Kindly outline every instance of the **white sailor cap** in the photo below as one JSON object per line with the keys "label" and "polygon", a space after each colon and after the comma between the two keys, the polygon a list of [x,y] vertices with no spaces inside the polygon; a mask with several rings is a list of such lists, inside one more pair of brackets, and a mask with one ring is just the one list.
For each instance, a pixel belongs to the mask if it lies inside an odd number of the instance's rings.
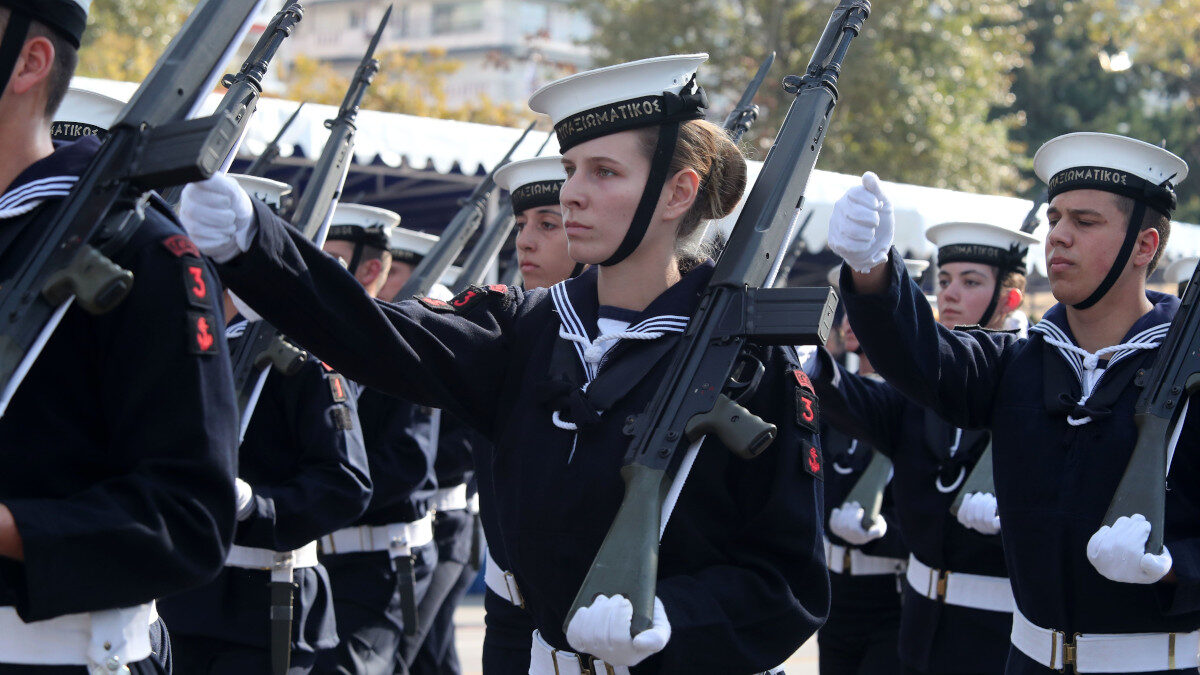
{"label": "white sailor cap", "polygon": [[402,262],[414,265],[419,264],[427,254],[440,239],[435,235],[403,228],[396,227],[391,230],[388,248],[393,257],[393,261]]}
{"label": "white sailor cap", "polygon": [[1200,257],[1192,256],[1176,260],[1164,269],[1164,280],[1170,283],[1184,283],[1190,281],[1200,261]]}
{"label": "white sailor cap", "polygon": [[[927,270],[930,264],[929,261],[921,259],[909,259],[905,258],[904,263],[910,277],[916,280]],[[830,286],[836,288],[840,288],[840,277],[842,266],[839,264],[831,269],[827,275],[827,280]]]}
{"label": "white sailor cap", "polygon": [[252,197],[264,203],[278,213],[281,206],[283,197],[292,192],[292,187],[285,183],[256,176],[241,174],[228,174],[231,178],[235,179],[243,190]]}
{"label": "white sailor cap", "polygon": [[1049,186],[1049,200],[1066,191],[1081,189],[1095,189],[1111,192],[1138,200],[1169,217],[1175,207],[1176,199],[1173,187],[1187,177],[1188,167],[1183,159],[1163,148],[1131,138],[1106,133],[1080,132],[1059,136],[1042,145],[1034,156],[1035,173]]}
{"label": "white sailor cap", "polygon": [[94,135],[103,137],[115,122],[125,103],[109,96],[88,90],[70,87],[55,115],[55,119],[51,126],[52,139],[58,141],[72,141],[87,135]]}
{"label": "white sailor cap", "polygon": [[390,232],[400,221],[400,215],[388,210],[361,204],[338,203],[335,208],[326,240],[339,240],[367,244],[379,249],[389,249]]}
{"label": "white sailor cap", "polygon": [[976,222],[949,222],[931,226],[926,232],[926,238],[937,247],[937,261],[940,266],[954,262],[974,262],[995,266],[1004,271],[1013,271],[1026,275],[1026,260],[1030,247],[1040,241],[1037,237],[1014,229],[990,223]]}
{"label": "white sailor cap", "polygon": [[656,57],[582,72],[545,85],[531,96],[529,103],[530,109],[550,116],[563,152],[580,143],[599,137],[631,129],[655,126],[674,121],[701,119],[708,100],[695,80],[696,69],[709,57],[706,53]]}
{"label": "white sailor cap", "polygon": [[37,21],[57,30],[71,41],[74,47],[79,47],[86,26],[88,13],[92,0],[0,0],[0,4],[18,12],[22,12]]}
{"label": "white sailor cap", "polygon": [[545,206],[557,206],[559,202],[559,193],[562,185],[566,179],[566,174],[561,162],[561,156],[555,155],[510,162],[496,171],[495,180],[498,187],[509,192],[514,214],[519,214],[527,209]]}

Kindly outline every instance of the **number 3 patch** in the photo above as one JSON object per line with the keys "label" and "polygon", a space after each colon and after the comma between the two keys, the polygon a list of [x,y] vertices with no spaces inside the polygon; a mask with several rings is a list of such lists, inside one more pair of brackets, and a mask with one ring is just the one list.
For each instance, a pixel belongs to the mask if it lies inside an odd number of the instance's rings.
{"label": "number 3 patch", "polygon": [[795,392],[796,424],[814,433],[819,433],[819,402],[808,377],[802,370],[796,370],[791,372],[797,383]]}

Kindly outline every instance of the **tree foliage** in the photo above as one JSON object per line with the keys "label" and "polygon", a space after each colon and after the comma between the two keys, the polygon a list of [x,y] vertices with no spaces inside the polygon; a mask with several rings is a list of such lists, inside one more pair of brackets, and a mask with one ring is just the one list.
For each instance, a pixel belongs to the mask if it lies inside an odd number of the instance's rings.
{"label": "tree foliage", "polygon": [[[872,168],[888,179],[952,188],[994,192],[1020,188],[1014,161],[1021,148],[1010,141],[1007,133],[1018,121],[1014,114],[994,114],[999,107],[1011,104],[1010,81],[1026,52],[1020,3],[1007,0],[914,0],[906,2],[876,2],[863,34],[852,44],[839,85],[840,100],[820,161],[821,168],[854,173]],[[814,46],[829,17],[831,3],[824,0],[701,0],[683,5],[655,0],[577,0],[577,7],[592,19],[605,64],[670,53],[705,51],[712,57],[700,76],[712,95],[714,114],[722,116],[735,101],[765,53],[777,51],[777,62],[756,101],[765,110],[753,133],[765,144],[775,135],[791,98],[778,85],[784,75],[803,73]]]}
{"label": "tree foliage", "polygon": [[[448,104],[444,84],[447,77],[461,68],[461,62],[447,58],[443,51],[410,52],[391,50],[380,54],[381,68],[364,98],[363,109],[508,126],[516,125],[530,117],[530,113],[521,107],[496,102],[485,96],[463,105],[453,106]],[[336,105],[340,103],[349,84],[349,78],[325,63],[303,56],[297,56],[286,77],[287,87],[285,94],[288,98]]]}
{"label": "tree foliage", "polygon": [[81,49],[77,75],[137,82],[145,78],[170,41],[179,30],[195,3],[188,0],[93,0],[89,14],[89,21]]}

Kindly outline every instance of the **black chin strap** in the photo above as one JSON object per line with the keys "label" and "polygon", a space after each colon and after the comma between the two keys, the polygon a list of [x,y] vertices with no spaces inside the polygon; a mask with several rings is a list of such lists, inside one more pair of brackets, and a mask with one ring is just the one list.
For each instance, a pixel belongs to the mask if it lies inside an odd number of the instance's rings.
{"label": "black chin strap", "polygon": [[576,262],[571,273],[569,278],[574,278],[579,276],[586,268],[586,264],[582,263]]}
{"label": "black chin strap", "polygon": [[360,239],[355,239],[352,256],[347,268],[351,274],[356,274],[358,267],[362,260],[364,249],[364,242]]}
{"label": "black chin strap", "polygon": [[607,259],[600,263],[601,266],[610,266],[620,263],[636,250],[644,237],[657,206],[677,144],[680,122],[676,121],[663,124],[659,127],[658,137],[647,182],[629,228],[618,249]]}
{"label": "black chin strap", "polygon": [[987,328],[997,308],[1001,290],[1001,283],[1002,275],[1006,273],[998,268],[997,274],[991,299],[979,321],[980,327]]}
{"label": "black chin strap", "polygon": [[1115,283],[1124,269],[1132,253],[1137,237],[1140,232],[1146,209],[1145,203],[1140,200],[1135,200],[1135,205],[1132,211],[1127,227],[1126,235],[1121,248],[1112,266],[1103,280],[1093,293],[1083,301],[1072,306],[1076,309],[1083,310],[1090,308],[1103,298]]}
{"label": "black chin strap", "polygon": [[14,8],[10,12],[8,23],[0,42],[0,78],[4,79],[0,87],[0,94],[5,90],[13,72],[28,34],[31,23],[31,19],[29,15]]}

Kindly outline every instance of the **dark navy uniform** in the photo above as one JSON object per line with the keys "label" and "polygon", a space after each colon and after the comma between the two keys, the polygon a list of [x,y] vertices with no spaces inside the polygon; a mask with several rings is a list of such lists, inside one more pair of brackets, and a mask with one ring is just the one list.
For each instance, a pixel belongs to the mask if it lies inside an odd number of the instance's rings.
{"label": "dark navy uniform", "polygon": [[[897,643],[901,614],[901,593],[904,564],[908,554],[896,517],[890,485],[886,491],[880,516],[889,524],[885,536],[861,546],[855,546],[827,530],[827,536],[831,544],[844,552],[838,561],[827,553],[830,566],[831,605],[828,619],[818,634],[820,672],[824,675],[856,674],[867,675],[901,672]],[[832,510],[842,504],[871,461],[874,449],[824,423],[821,435],[822,447],[827,459],[826,470],[824,519],[827,524]],[[873,558],[875,562],[894,561],[892,573],[856,574],[854,550]]]}
{"label": "dark navy uniform", "polygon": [[[986,447],[985,433],[958,430],[911,401],[889,384],[848,372],[820,348],[812,380],[821,401],[821,412],[830,425],[871,445],[893,460],[894,477],[891,484],[896,520],[913,557],[933,569],[992,577],[1007,577],[1000,536],[984,535],[963,526],[950,511],[958,488]],[[1012,617],[1010,613],[947,604],[920,594],[906,580],[899,640],[900,657],[907,667],[926,673],[993,673],[1001,671],[1007,653]],[[868,353],[875,365],[875,352]],[[852,324],[857,337],[859,325]]]}
{"label": "dark navy uniform", "polygon": [[[851,290],[844,295],[853,329],[877,368],[904,393],[933,408],[955,425],[992,430],[996,489],[1006,558],[1019,611],[1036,625],[1073,633],[1186,633],[1200,627],[1200,506],[1195,485],[1200,485],[1200,468],[1194,448],[1200,446],[1200,418],[1188,416],[1167,481],[1165,543],[1173,555],[1175,580],[1149,585],[1117,583],[1102,577],[1086,558],[1087,543],[1100,524],[1131,454],[1137,432],[1132,410],[1139,391],[1132,381],[1139,369],[1150,367],[1158,349],[1126,349],[1110,355],[1108,365],[1085,406],[1076,406],[1082,386],[1070,355],[1047,342],[1049,338],[1074,342],[1061,304],[1050,309],[1024,340],[1002,332],[947,330],[936,323],[922,294],[910,281],[893,250],[887,290],[879,295],[858,295]],[[1174,297],[1147,291],[1153,309],[1134,324],[1122,342],[1160,337],[1180,304]],[[1009,651],[1008,672],[1048,672],[1014,648]],[[843,278],[843,289],[853,287]]]}
{"label": "dark navy uniform", "polygon": [[[405,672],[403,646],[405,625],[403,603],[420,603],[437,559],[437,547],[432,541],[415,547],[402,559],[393,557],[387,550],[340,552],[323,541],[321,558],[332,580],[340,643],[335,650],[321,655],[316,671],[358,674]],[[433,469],[434,455],[430,409],[364,387],[359,399],[359,412],[375,492],[366,511],[352,526],[368,527],[420,521],[428,515],[428,499],[436,488]]]}
{"label": "dark navy uniform", "polygon": [[[255,492],[250,512],[239,520],[234,541],[237,546],[283,552],[296,550],[358,518],[365,509],[371,495],[366,453],[356,411],[357,403],[345,380],[310,357],[294,375],[269,374],[240,448],[239,475]],[[214,582],[161,603],[161,610],[175,636],[174,656],[180,672],[261,675],[270,671],[270,571],[227,565]],[[309,673],[319,651],[333,648],[338,643],[329,578],[323,566],[299,566],[292,572],[296,587],[293,605],[291,673]],[[230,345],[238,344],[245,321],[231,327]]]}
{"label": "dark navy uniform", "polygon": [[[477,469],[491,468],[502,541],[537,629],[552,647],[569,649],[561,626],[622,499],[624,486],[619,474],[628,440],[621,431],[626,417],[646,407],[668,365],[663,359],[597,423],[576,434],[554,426],[550,408],[536,405],[547,381],[547,361],[564,326],[581,339],[595,340],[598,311],[594,270],[550,290],[525,291],[499,286],[469,289],[448,303],[436,301],[372,302],[348,273],[267,211],[256,205],[260,228],[251,251],[223,266],[223,274],[250,305],[270,309],[272,322],[355,380],[452,412],[495,442],[491,462],[481,462]],[[671,621],[672,635],[664,650],[632,668],[632,672],[754,672],[773,668],[788,658],[825,618],[829,599],[822,540],[820,475],[822,466],[815,434],[801,427],[796,408],[797,366],[790,350],[762,349],[767,375],[748,407],[779,427],[779,438],[764,454],[749,462],[736,458],[712,438],[699,454],[661,542],[657,592]],[[711,276],[712,264],[703,264],[657,298],[630,326],[676,340]],[[614,346],[600,365],[639,354],[653,341],[624,340]],[[336,334],[320,327],[338,325]]]}
{"label": "dark navy uniform", "polygon": [[[24,622],[141,604],[207,582],[220,571],[233,535],[236,410],[216,279],[162,202],[156,199],[147,207],[145,223],[113,258],[136,277],[131,292],[115,310],[97,317],[71,307],[0,420],[0,501],[12,512],[24,546],[25,562],[0,557],[0,611],[13,607]],[[0,223],[18,227],[21,211],[34,207],[29,226],[5,249],[4,260],[19,259],[29,253],[29,233],[48,218],[100,146],[94,137],[86,137],[29,166],[0,198]],[[47,668],[0,665],[0,673],[84,672],[84,666]],[[130,665],[134,672],[158,672],[148,660]]]}
{"label": "dark navy uniform", "polygon": [[475,488],[473,455],[484,451],[478,446],[488,442],[482,435],[440,410],[436,415],[440,426],[435,467],[438,489],[433,501],[435,542],[438,550],[438,563],[431,576],[430,585],[418,609],[419,631],[406,640],[411,643],[404,652],[409,655],[412,672],[433,675],[458,675],[461,671],[455,643],[454,613],[480,568],[479,560],[482,542],[476,509],[472,505]]}

